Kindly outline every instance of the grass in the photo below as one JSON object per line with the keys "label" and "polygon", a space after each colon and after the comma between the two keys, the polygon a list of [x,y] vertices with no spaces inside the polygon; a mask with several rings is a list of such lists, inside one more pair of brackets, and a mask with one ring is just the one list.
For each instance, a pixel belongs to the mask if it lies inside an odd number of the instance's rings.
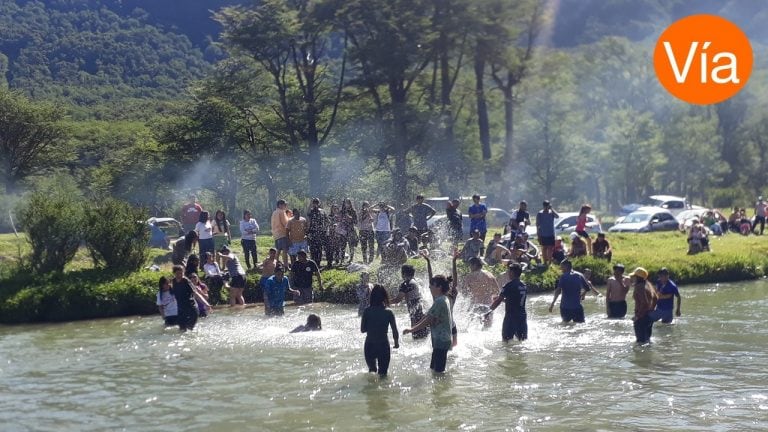
{"label": "grass", "polygon": [[[0,322],[58,321],[124,315],[153,313],[157,279],[162,274],[170,274],[170,251],[151,249],[148,265],[155,264],[161,268],[161,273],[144,270],[126,275],[112,275],[94,267],[85,249],[81,249],[62,275],[36,275],[15,271],[19,262],[30,250],[26,241],[11,234],[0,234]],[[653,278],[660,268],[667,266],[673,279],[680,283],[708,283],[756,279],[768,275],[768,236],[743,236],[734,234],[710,238],[712,252],[688,255],[685,235],[675,232],[641,234],[609,234],[608,238],[614,249],[613,263],[623,263],[629,272],[639,266],[646,268]],[[323,270],[324,290],[315,290],[316,300],[337,303],[356,303],[354,287],[359,281],[359,273],[350,273],[343,269]],[[552,290],[559,273],[555,266],[544,271],[525,273],[524,278],[531,292]],[[593,269],[593,282],[602,285],[611,273],[611,263],[588,257],[574,260],[576,270]],[[250,271],[247,276],[247,302],[259,301],[261,297],[258,272]],[[260,236],[257,241],[259,259],[263,259],[274,242],[270,236]],[[408,261],[416,267],[418,277],[426,277],[425,260],[415,259]],[[395,288],[399,282],[399,271],[395,269],[388,274],[388,288]],[[445,274],[449,271],[447,259],[434,262],[435,272]],[[374,282],[380,272],[378,261],[369,268]],[[502,265],[490,270],[496,273],[504,272]],[[233,241],[234,250],[239,251],[239,241]],[[468,271],[462,264],[460,273]]]}

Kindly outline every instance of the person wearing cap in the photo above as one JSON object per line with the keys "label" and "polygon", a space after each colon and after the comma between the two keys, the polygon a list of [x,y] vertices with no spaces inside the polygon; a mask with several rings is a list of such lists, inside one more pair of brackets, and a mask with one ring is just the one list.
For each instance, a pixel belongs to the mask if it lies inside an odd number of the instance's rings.
{"label": "person wearing cap", "polygon": [[238,304],[245,305],[245,301],[243,295],[246,285],[245,277],[246,273],[235,254],[225,245],[218,253],[219,257],[224,258],[224,265],[227,269],[230,275],[229,290],[229,305],[234,306]]}
{"label": "person wearing cap", "polygon": [[555,221],[559,216],[547,199],[543,203],[543,208],[536,214],[536,221],[537,237],[539,242],[542,247],[543,258],[544,264],[548,265],[552,263],[555,244]]}
{"label": "person wearing cap", "polygon": [[478,231],[480,235],[479,238],[484,242],[487,231],[486,214],[487,216],[487,208],[485,204],[480,203],[480,196],[476,194],[472,196],[473,205],[469,207],[468,212],[470,219],[470,232]]}
{"label": "person wearing cap", "polygon": [[626,297],[630,287],[630,278],[624,275],[625,269],[624,264],[615,264],[613,267],[613,275],[607,279],[606,300],[606,310],[608,318],[625,318],[627,309]]}
{"label": "person wearing cap", "polygon": [[681,297],[677,285],[669,278],[669,272],[667,268],[662,268],[658,273],[658,281],[656,287],[656,291],[658,298],[655,310],[651,314],[653,321],[661,320],[662,323],[672,323],[673,319],[673,315],[674,301],[673,297],[677,299],[677,306],[674,313],[675,316],[681,317]]}
{"label": "person wearing cap", "polygon": [[583,292],[588,292],[591,290],[589,284],[582,274],[573,270],[572,264],[568,259],[561,262],[560,267],[562,274],[557,281],[552,302],[549,307],[549,312],[551,313],[558,298],[562,292],[562,297],[560,305],[560,314],[564,323],[572,321],[576,323],[585,323],[585,318],[584,311],[581,302]]}
{"label": "person wearing cap", "polygon": [[648,280],[648,271],[641,267],[637,267],[633,273],[632,281],[633,291],[633,297],[635,305],[633,320],[634,331],[636,336],[636,340],[638,344],[645,344],[650,343],[654,319],[650,316],[657,303],[657,297],[656,292]]}
{"label": "person wearing cap", "polygon": [[519,263],[510,263],[508,269],[509,281],[502,287],[501,291],[490,306],[490,311],[485,315],[488,320],[493,312],[503,300],[505,303],[505,315],[502,327],[502,338],[504,342],[511,340],[517,336],[518,341],[523,341],[527,339],[527,316],[525,306],[527,298],[527,286],[520,279],[523,270]]}
{"label": "person wearing cap", "polygon": [[764,201],[763,196],[759,196],[757,202],[755,206],[755,221],[753,226],[753,230],[756,230],[758,223],[760,226],[760,235],[763,235],[765,225],[766,217],[766,211],[768,207],[768,204]]}
{"label": "person wearing cap", "polygon": [[313,303],[313,291],[312,280],[313,274],[316,279],[320,290],[324,289],[318,265],[313,261],[308,259],[306,251],[300,250],[297,254],[295,265],[291,268],[293,285],[300,295],[297,302],[302,304]]}
{"label": "person wearing cap", "polygon": [[465,263],[468,263],[470,259],[474,257],[481,257],[484,250],[484,242],[481,238],[482,233],[476,229],[471,232],[471,237],[465,244],[462,250],[462,258]]}
{"label": "person wearing cap", "polygon": [[284,277],[285,267],[281,264],[276,266],[274,275],[267,279],[264,289],[265,297],[265,314],[268,316],[280,316],[284,315],[284,303],[286,290],[294,295],[300,295],[300,292],[291,288],[288,278]]}

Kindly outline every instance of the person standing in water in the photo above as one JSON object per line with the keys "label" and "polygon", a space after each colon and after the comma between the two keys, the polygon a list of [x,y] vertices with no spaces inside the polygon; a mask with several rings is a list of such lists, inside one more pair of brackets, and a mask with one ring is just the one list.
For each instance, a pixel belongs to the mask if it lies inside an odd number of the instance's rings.
{"label": "person standing in water", "polygon": [[623,264],[617,264],[613,266],[613,276],[609,277],[607,281],[606,298],[606,310],[608,318],[625,318],[627,309],[626,297],[630,287],[630,281],[628,277],[624,275],[625,268]]}
{"label": "person standing in water", "polygon": [[572,321],[576,323],[585,323],[585,317],[583,307],[581,304],[582,292],[589,292],[591,289],[587,281],[581,273],[573,271],[571,262],[565,259],[560,265],[562,274],[558,280],[555,287],[553,299],[548,311],[552,313],[555,303],[562,292],[562,298],[560,308],[561,317],[564,323]]}
{"label": "person standing in water", "polygon": [[674,313],[675,316],[681,317],[681,297],[677,286],[669,277],[669,272],[667,268],[662,268],[658,273],[658,280],[656,289],[658,300],[655,310],[651,314],[652,319],[655,321],[661,320],[662,323],[668,324],[673,322],[673,297],[677,299],[677,306]]}
{"label": "person standing in water", "polygon": [[[457,280],[458,280],[457,273],[457,262],[461,255],[458,250],[454,250],[452,262],[452,276],[447,279],[449,282],[450,288],[447,294],[450,306],[451,316],[454,317],[454,307],[458,297]],[[421,250],[420,255],[426,260],[429,280],[432,280],[434,276],[432,268],[431,261],[428,250]],[[451,331],[452,337],[452,348],[458,345],[458,333],[454,318],[452,325]]]}
{"label": "person standing in water", "polygon": [[523,341],[527,339],[527,315],[525,307],[527,296],[527,286],[520,279],[522,272],[522,268],[519,263],[511,263],[508,267],[508,272],[510,275],[510,281],[506,283],[499,294],[490,306],[490,310],[486,315],[486,319],[490,319],[491,315],[501,302],[505,300],[505,315],[502,327],[502,338],[504,342],[514,339],[516,336],[519,341]]}
{"label": "person standing in water", "polygon": [[[397,296],[392,300],[391,304],[396,304],[405,299],[410,317],[411,325],[414,326],[422,320],[424,316],[422,302],[419,287],[414,279],[415,275],[415,270],[413,266],[405,264],[401,268],[401,274],[403,281],[400,286]],[[426,338],[428,330],[425,326],[413,331],[413,340]]]}
{"label": "person standing in water", "polygon": [[246,287],[246,273],[234,252],[232,252],[226,245],[219,251],[219,255],[224,261],[224,266],[228,271],[230,276],[229,289],[229,305],[232,306],[239,304],[244,306],[245,302],[243,294]]}
{"label": "person standing in water", "polygon": [[493,301],[493,297],[498,291],[498,283],[494,275],[488,271],[483,269],[483,260],[478,257],[472,257],[469,261],[470,273],[466,274],[462,279],[459,286],[459,292],[469,297],[470,301],[470,311],[483,317],[483,325],[488,326],[491,324],[489,320],[492,316],[487,314],[490,305]]}
{"label": "person standing in water", "polygon": [[165,326],[174,326],[178,325],[178,309],[176,299],[171,290],[171,282],[163,275],[159,280],[159,289],[156,303],[160,311],[161,317],[163,317]]}
{"label": "person standing in water", "polygon": [[654,320],[651,314],[656,306],[657,302],[657,295],[652,285],[647,281],[648,273],[644,268],[638,267],[633,273],[633,297],[635,304],[633,323],[637,343],[642,345],[650,342]]}
{"label": "person standing in water", "polygon": [[282,264],[278,264],[274,271],[274,275],[267,279],[264,290],[265,294],[265,312],[267,316],[280,316],[284,315],[284,303],[286,290],[295,295],[300,295],[300,292],[291,288],[288,278],[284,277],[284,268]]}
{"label": "person standing in water", "polygon": [[411,333],[421,331],[429,327],[431,335],[433,352],[431,358],[430,367],[434,372],[441,373],[445,371],[447,360],[447,353],[452,347],[452,338],[451,331],[453,323],[448,299],[447,295],[450,290],[450,279],[440,275],[433,277],[430,281],[430,289],[434,299],[433,305],[424,317],[414,327],[403,330],[403,334]]}
{"label": "person standing in water", "polygon": [[198,318],[198,301],[208,308],[211,308],[208,303],[194,288],[189,279],[184,276],[184,268],[180,265],[173,265],[173,271],[174,277],[171,290],[176,300],[178,311],[178,318],[177,322],[181,331],[193,330]]}
{"label": "person standing in water", "polygon": [[366,334],[364,346],[364,354],[366,363],[371,373],[378,373],[380,377],[386,377],[390,361],[390,346],[387,331],[390,326],[393,336],[395,349],[399,348],[399,334],[394,313],[387,307],[389,303],[388,293],[382,285],[374,285],[370,294],[370,305],[363,312],[361,322],[361,332]]}
{"label": "person standing in water", "polygon": [[320,290],[323,290],[323,283],[318,265],[313,261],[308,259],[306,251],[300,250],[297,255],[297,260],[291,271],[292,273],[292,281],[295,288],[300,292],[300,296],[296,299],[297,303],[306,304],[313,302],[313,289],[312,282],[313,274],[316,279]]}

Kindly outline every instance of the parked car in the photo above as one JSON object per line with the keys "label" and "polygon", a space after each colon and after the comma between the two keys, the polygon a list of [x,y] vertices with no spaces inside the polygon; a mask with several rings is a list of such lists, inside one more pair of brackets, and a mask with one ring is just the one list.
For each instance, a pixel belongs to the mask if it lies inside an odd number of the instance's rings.
{"label": "parked car", "polygon": [[652,195],[642,202],[644,206],[653,207],[657,207],[668,210],[674,215],[681,213],[682,211],[692,209],[691,205],[687,202],[686,198],[668,195]]}
{"label": "parked car", "polygon": [[609,232],[637,232],[668,231],[677,230],[679,225],[673,214],[667,209],[656,207],[642,207],[634,212],[629,214],[620,222],[609,228]]}
{"label": "parked car", "polygon": [[[567,234],[575,231],[576,222],[579,214],[578,212],[559,212],[558,215],[560,217],[555,220],[555,235]],[[595,234],[603,232],[599,218],[592,214],[588,214],[587,217],[586,231],[591,234]],[[537,230],[535,224],[535,215],[532,215],[532,224],[525,229],[530,238],[537,238]],[[506,241],[510,239],[509,233],[502,238]]]}
{"label": "parked car", "polygon": [[[507,224],[512,216],[510,213],[503,209],[490,207],[487,212],[486,217],[487,226],[490,233],[492,228],[502,227]],[[447,223],[447,219],[443,209],[442,214],[438,209],[438,214],[427,221],[428,229],[439,230],[444,228]],[[463,211],[462,226],[462,230],[465,237],[469,237],[470,227],[470,219],[467,213]]]}

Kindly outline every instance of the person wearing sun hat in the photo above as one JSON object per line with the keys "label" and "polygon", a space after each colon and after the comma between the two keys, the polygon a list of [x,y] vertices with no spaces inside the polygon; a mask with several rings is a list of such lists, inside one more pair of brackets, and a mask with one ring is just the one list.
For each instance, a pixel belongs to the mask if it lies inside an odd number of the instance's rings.
{"label": "person wearing sun hat", "polygon": [[641,267],[637,267],[632,274],[631,282],[633,287],[633,297],[635,304],[634,314],[633,318],[635,335],[638,344],[646,344],[650,342],[654,320],[651,316],[651,312],[655,309],[657,298],[656,291],[648,280],[648,271]]}

